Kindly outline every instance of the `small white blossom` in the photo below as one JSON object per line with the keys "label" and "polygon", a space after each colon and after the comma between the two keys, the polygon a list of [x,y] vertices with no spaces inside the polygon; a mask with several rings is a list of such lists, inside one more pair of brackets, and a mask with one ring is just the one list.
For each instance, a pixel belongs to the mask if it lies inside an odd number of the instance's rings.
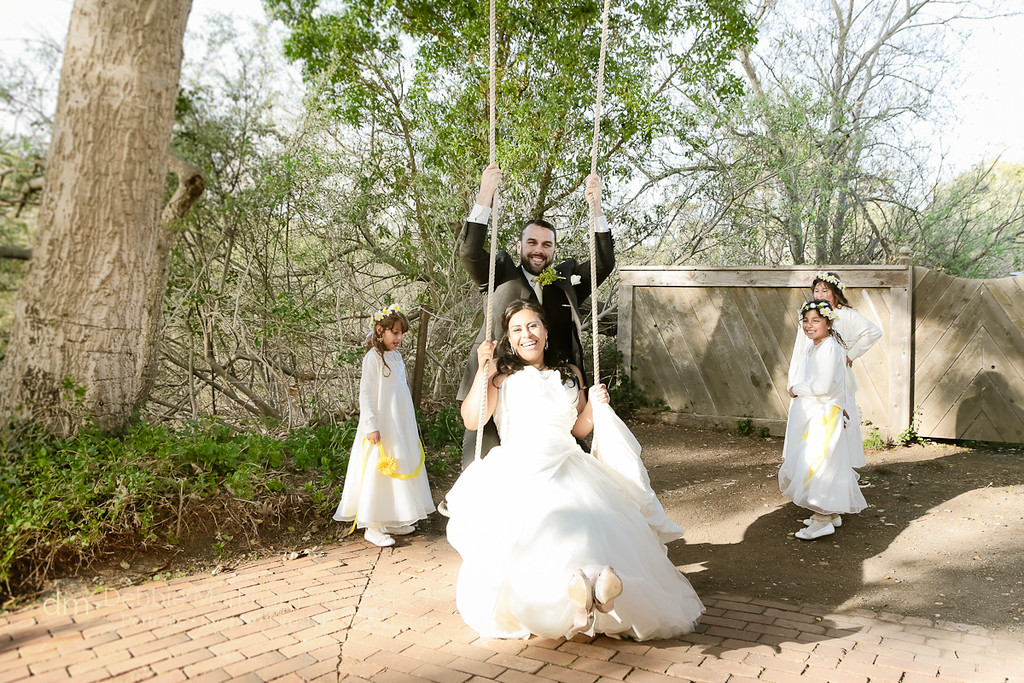
{"label": "small white blossom", "polygon": [[826,271],[818,270],[815,275],[815,279],[830,283],[836,286],[841,292],[845,292],[845,284],[836,276]]}
{"label": "small white blossom", "polygon": [[571,275],[570,280],[571,285],[575,286],[580,284],[582,280],[581,276],[576,274],[572,274],[574,275]]}
{"label": "small white blossom", "polygon": [[400,313],[405,314],[405,309],[397,304],[391,304],[391,305],[374,313],[373,318],[375,322],[379,322],[384,318],[395,313]]}

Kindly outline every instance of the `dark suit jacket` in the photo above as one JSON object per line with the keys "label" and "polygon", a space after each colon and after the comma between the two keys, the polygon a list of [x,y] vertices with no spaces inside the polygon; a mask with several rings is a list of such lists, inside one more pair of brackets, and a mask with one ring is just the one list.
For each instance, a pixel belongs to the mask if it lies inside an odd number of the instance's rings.
{"label": "dark suit jacket", "polygon": [[[581,369],[586,379],[581,338],[582,333],[579,307],[591,294],[591,280],[590,261],[580,262],[570,258],[556,265],[555,270],[564,278],[543,288],[543,304],[549,328],[549,340],[548,357],[558,354]],[[492,301],[492,340],[499,341],[503,335],[501,320],[504,310],[513,300],[524,299],[537,302],[537,298],[522,269],[506,251],[499,251],[495,261],[495,283]],[[459,252],[461,263],[486,295],[489,265],[489,253],[483,248],[488,225],[468,221],[463,228]],[[615,265],[613,240],[610,232],[596,232],[597,281],[599,286],[612,271]],[[462,401],[470,389],[478,369],[477,348],[486,335],[482,325],[476,340],[471,349],[457,398]],[[579,284],[571,285],[571,275],[580,276]]]}

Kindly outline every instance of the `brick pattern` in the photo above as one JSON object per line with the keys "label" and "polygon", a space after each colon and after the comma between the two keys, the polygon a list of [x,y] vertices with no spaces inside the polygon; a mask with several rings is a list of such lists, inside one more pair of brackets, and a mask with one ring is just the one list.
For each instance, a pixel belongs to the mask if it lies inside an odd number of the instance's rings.
{"label": "brick pattern", "polygon": [[213,576],[200,575],[81,596],[56,595],[35,608],[0,614],[0,681],[301,681],[477,683],[484,680],[505,683],[663,683],[693,681],[712,683],[774,682],[887,683],[1024,683],[1024,645],[1019,638],[974,626],[858,610],[831,613],[825,608],[724,595],[702,596],[707,607],[700,631],[674,640],[642,642],[578,636],[571,641],[536,638],[516,641],[482,640],[466,627],[454,609],[458,557],[444,539],[415,536],[382,550],[355,538],[319,555],[295,559],[269,558]]}

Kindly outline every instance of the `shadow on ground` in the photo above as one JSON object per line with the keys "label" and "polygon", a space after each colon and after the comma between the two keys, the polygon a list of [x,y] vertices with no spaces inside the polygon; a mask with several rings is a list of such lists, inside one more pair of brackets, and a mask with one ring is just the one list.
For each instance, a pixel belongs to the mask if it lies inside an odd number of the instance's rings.
{"label": "shadow on ground", "polygon": [[686,539],[670,546],[670,559],[685,571],[698,593],[725,592],[773,601],[820,605],[832,610],[860,608],[1020,632],[1024,618],[1024,565],[1018,560],[1024,553],[1024,455],[1021,451],[970,449],[936,444],[869,453],[869,466],[861,469],[861,483],[870,507],[859,515],[847,515],[836,534],[807,543],[793,537],[806,513],[781,497],[774,476],[781,460],[782,439],[746,438],[734,434],[655,424],[634,425],[655,488],[670,516],[686,528]]}

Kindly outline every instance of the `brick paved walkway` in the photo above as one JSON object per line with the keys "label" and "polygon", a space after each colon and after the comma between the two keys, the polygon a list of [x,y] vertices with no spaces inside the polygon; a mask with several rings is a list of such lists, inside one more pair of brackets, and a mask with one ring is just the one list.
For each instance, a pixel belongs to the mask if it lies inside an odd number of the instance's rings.
{"label": "brick paved walkway", "polygon": [[640,643],[579,637],[571,641],[534,638],[527,641],[480,640],[463,623],[454,610],[454,584],[459,558],[444,539],[416,536],[383,551],[356,538],[311,557],[266,559],[213,576],[199,575],[74,598],[60,595],[35,608],[0,615],[0,680],[149,681],[328,681],[395,683],[423,680],[456,683],[494,679],[506,683],[604,683],[623,680],[630,683],[796,681],[919,683],[923,681],[1024,682],[1024,645],[978,627],[860,611],[831,614],[826,610],[725,595],[702,596],[707,606],[704,632],[676,640]]}

